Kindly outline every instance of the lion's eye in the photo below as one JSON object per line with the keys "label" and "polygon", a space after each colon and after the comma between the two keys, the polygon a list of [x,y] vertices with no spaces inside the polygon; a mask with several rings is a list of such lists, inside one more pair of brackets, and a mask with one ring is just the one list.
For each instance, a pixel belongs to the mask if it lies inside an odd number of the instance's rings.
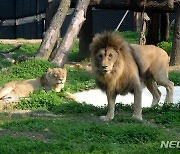
{"label": "lion's eye", "polygon": [[113,55],[110,53],[109,56],[111,59]]}

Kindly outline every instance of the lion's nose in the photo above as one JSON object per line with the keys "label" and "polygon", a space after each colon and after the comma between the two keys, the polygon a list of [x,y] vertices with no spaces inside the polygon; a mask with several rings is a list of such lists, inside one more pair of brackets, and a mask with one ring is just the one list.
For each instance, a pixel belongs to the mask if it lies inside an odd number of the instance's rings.
{"label": "lion's nose", "polygon": [[105,69],[108,67],[104,65],[103,64],[102,68]]}

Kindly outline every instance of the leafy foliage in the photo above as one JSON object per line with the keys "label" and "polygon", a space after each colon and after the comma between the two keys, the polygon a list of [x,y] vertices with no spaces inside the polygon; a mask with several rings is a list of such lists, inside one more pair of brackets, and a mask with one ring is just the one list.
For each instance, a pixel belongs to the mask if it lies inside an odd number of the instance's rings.
{"label": "leafy foliage", "polygon": [[56,106],[57,104],[62,103],[62,101],[58,95],[55,91],[50,91],[46,92],[45,90],[38,90],[36,91],[32,94],[30,94],[30,99],[28,99],[22,98],[20,103],[16,105],[16,108],[22,109],[26,109],[37,110],[37,109],[50,110]]}
{"label": "leafy foliage", "polygon": [[67,74],[67,82],[64,89],[69,92],[76,92],[82,90],[91,88],[95,86],[95,81],[93,75],[88,72],[84,69],[83,68],[79,68],[75,67],[73,68],[66,66],[68,67],[66,67],[68,71]]}
{"label": "leafy foliage", "polygon": [[177,72],[173,71],[169,73],[169,78],[173,83],[174,81],[174,83],[176,86],[180,86],[180,72]]}
{"label": "leafy foliage", "polygon": [[158,43],[158,47],[159,47],[166,51],[168,55],[170,55],[172,47],[172,42],[167,42],[163,41],[163,42]]}

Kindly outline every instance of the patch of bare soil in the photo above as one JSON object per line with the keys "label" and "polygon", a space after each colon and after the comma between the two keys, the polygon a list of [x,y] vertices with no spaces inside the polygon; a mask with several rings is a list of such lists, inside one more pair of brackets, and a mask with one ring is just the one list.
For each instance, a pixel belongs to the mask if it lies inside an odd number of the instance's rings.
{"label": "patch of bare soil", "polygon": [[12,109],[10,110],[4,110],[0,111],[0,115],[5,115],[9,117],[9,118],[16,119],[20,118],[35,117],[54,117],[52,118],[57,117],[62,117],[62,115],[58,115],[51,113],[53,112],[47,111],[38,110],[40,111],[36,110],[37,111],[28,110],[22,110]]}
{"label": "patch of bare soil", "polygon": [[176,71],[180,72],[180,65],[174,65],[176,66],[171,66],[169,67],[169,71]]}
{"label": "patch of bare soil", "polygon": [[5,44],[11,44],[15,45],[27,43],[33,43],[31,44],[36,43],[41,43],[42,39],[29,39],[31,40],[25,39],[0,39],[0,43]]}
{"label": "patch of bare soil", "polygon": [[84,68],[86,71],[91,72],[91,63],[89,62],[69,62],[67,63],[69,67],[76,68]]}
{"label": "patch of bare soil", "polygon": [[[85,69],[89,72],[91,72],[91,63],[89,62],[71,62],[67,64],[71,67],[85,68],[83,69]],[[169,66],[169,71],[176,71],[180,72],[180,65],[177,65],[173,66]]]}
{"label": "patch of bare soil", "polygon": [[39,140],[44,142],[48,142],[51,137],[49,136],[51,135],[47,135],[47,131],[48,132],[50,131],[47,129],[42,130],[42,133],[34,132],[26,132],[28,131],[24,132],[11,131],[13,130],[10,131],[5,129],[3,129],[1,127],[0,131],[0,135],[3,135],[17,137],[26,137],[32,139]]}
{"label": "patch of bare soil", "polygon": [[[12,119],[21,119],[31,117],[44,117],[42,118],[50,117],[57,118],[62,116],[60,115],[56,115],[48,111],[40,111],[22,110],[2,110],[4,111],[0,111],[0,116],[4,116],[9,118]],[[9,130],[0,127],[0,135],[6,136],[21,137],[26,137],[32,139],[39,140],[44,142],[48,142],[51,138],[51,133],[49,129],[47,128],[42,129],[40,132],[36,132],[22,131],[23,132]]]}

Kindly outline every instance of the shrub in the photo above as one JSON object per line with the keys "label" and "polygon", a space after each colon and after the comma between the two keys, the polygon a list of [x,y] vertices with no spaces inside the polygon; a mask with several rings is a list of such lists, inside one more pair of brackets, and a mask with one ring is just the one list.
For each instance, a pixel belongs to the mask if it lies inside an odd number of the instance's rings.
{"label": "shrub", "polygon": [[172,42],[167,42],[163,41],[163,42],[158,43],[158,47],[159,47],[166,51],[169,56],[172,48]]}
{"label": "shrub", "polygon": [[180,72],[175,72],[173,71],[169,73],[169,79],[173,82],[174,82],[175,87],[176,86],[180,86]]}

